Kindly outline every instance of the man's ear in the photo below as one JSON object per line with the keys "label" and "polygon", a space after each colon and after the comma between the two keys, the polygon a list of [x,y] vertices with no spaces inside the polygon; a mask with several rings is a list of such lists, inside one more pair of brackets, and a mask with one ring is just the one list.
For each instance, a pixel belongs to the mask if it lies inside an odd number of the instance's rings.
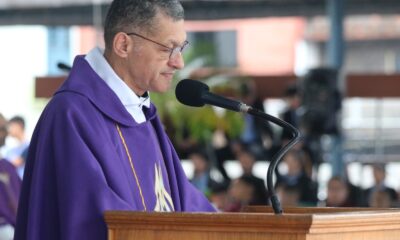
{"label": "man's ear", "polygon": [[118,32],[114,37],[113,44],[113,49],[115,53],[116,54],[120,57],[124,58],[128,56],[129,45],[131,40],[127,34],[122,32]]}

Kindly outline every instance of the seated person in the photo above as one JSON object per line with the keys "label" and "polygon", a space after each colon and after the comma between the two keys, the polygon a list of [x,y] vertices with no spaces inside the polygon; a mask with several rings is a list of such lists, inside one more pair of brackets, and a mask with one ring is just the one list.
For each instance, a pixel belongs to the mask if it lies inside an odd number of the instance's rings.
{"label": "seated person", "polygon": [[251,177],[243,176],[239,178],[232,181],[228,190],[228,198],[227,205],[224,211],[231,212],[238,212],[242,211],[246,206],[253,205],[258,205],[256,201],[257,201],[256,190],[256,185],[254,181]]}
{"label": "seated person", "polygon": [[379,191],[374,191],[371,195],[368,203],[370,207],[375,208],[390,208],[394,206],[394,202],[391,195],[391,192],[387,190],[377,190]]}
{"label": "seated person", "polygon": [[242,168],[243,172],[243,176],[247,177],[251,180],[254,185],[255,189],[255,195],[252,204],[261,205],[266,205],[268,202],[268,193],[266,189],[266,186],[263,179],[257,177],[253,174],[253,170],[255,162],[256,162],[256,158],[254,154],[246,148],[242,147],[241,151],[237,153],[237,158]]}
{"label": "seated person", "polygon": [[194,169],[194,174],[192,178],[191,180],[190,178],[191,183],[199,190],[203,192],[206,196],[209,196],[210,192],[210,186],[214,181],[211,179],[210,174],[210,164],[209,159],[204,151],[198,150],[193,150],[188,156],[193,165]]}
{"label": "seated person", "polygon": [[297,187],[293,186],[290,186],[282,184],[276,186],[276,193],[279,198],[281,205],[285,207],[286,206],[292,206],[290,207],[299,206],[300,204],[300,191]]}
{"label": "seated person", "polygon": [[298,150],[290,150],[284,157],[283,162],[286,163],[287,169],[287,174],[279,174],[277,178],[277,185],[284,185],[294,187],[298,189],[300,193],[299,204],[304,205],[310,206],[314,206],[318,203],[317,192],[318,188],[317,187],[317,183],[312,180],[305,172],[302,157],[302,152]]}
{"label": "seated person", "polygon": [[371,187],[365,190],[364,191],[364,205],[366,206],[370,206],[371,198],[374,192],[378,191],[382,191],[386,192],[390,195],[391,201],[395,202],[398,200],[396,191],[392,188],[386,185],[385,181],[386,177],[386,171],[385,169],[386,165],[384,164],[377,163],[372,166],[373,168],[373,173],[375,184]]}
{"label": "seated person", "polygon": [[[13,239],[15,224],[16,226],[16,215],[18,202],[21,186],[21,180],[18,175],[15,167],[8,161],[1,158],[0,155],[0,239],[5,240]],[[0,147],[4,145],[7,135],[6,120],[0,113]]]}
{"label": "seated person", "polygon": [[327,197],[325,201],[325,206],[330,207],[352,207],[355,205],[350,197],[350,190],[347,183],[346,182],[343,178],[339,176],[336,176],[331,178],[328,182],[327,189]]}

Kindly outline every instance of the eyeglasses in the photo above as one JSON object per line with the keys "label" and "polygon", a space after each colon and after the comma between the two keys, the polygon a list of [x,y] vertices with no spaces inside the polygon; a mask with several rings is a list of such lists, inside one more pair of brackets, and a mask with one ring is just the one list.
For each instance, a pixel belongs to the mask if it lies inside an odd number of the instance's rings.
{"label": "eyeglasses", "polygon": [[170,54],[169,55],[169,60],[174,58],[179,54],[177,53],[182,53],[185,49],[189,43],[190,42],[186,41],[180,46],[174,47],[172,48],[160,43],[148,38],[136,33],[132,32],[128,33],[125,34],[129,35],[134,35],[151,42],[163,47],[169,50]]}

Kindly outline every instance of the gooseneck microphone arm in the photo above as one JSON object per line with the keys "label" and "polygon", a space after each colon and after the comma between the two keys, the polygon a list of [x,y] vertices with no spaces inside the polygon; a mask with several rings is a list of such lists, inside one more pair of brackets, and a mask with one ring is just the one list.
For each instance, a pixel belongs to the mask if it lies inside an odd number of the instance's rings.
{"label": "gooseneck microphone arm", "polygon": [[301,140],[301,134],[299,130],[294,127],[290,124],[280,119],[253,108],[250,107],[247,112],[249,114],[254,116],[271,122],[285,129],[286,130],[290,130],[293,135],[293,138],[273,156],[267,171],[267,186],[271,204],[275,214],[282,214],[283,212],[280,202],[276,194],[273,184],[273,175],[277,166],[281,159],[286,153],[291,148],[297,143]]}
{"label": "gooseneck microphone arm", "polygon": [[188,79],[184,79],[179,82],[176,88],[176,98],[183,104],[194,107],[201,107],[208,104],[228,109],[233,111],[246,113],[273,123],[289,131],[294,135],[290,142],[283,147],[273,156],[267,171],[267,186],[271,203],[275,214],[282,214],[283,212],[282,208],[273,186],[273,174],[279,162],[286,152],[298,142],[301,138],[300,131],[287,122],[258,110],[238,101],[226,98],[209,92],[209,87],[202,82]]}

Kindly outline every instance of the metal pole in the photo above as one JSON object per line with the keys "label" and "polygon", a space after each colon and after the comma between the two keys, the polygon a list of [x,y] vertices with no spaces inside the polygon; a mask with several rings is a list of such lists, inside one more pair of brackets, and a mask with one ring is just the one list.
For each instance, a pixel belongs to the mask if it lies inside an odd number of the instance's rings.
{"label": "metal pole", "polygon": [[343,64],[344,46],[343,28],[344,8],[343,0],[327,0],[327,12],[329,16],[330,22],[330,35],[329,40],[327,46],[327,63],[329,67],[332,67],[340,71]]}
{"label": "metal pole", "polygon": [[93,24],[96,31],[96,43],[98,47],[102,41],[102,28],[103,30],[102,23],[102,8],[101,4],[99,0],[92,0],[92,6],[93,12],[92,10]]}
{"label": "metal pole", "polygon": [[[343,97],[345,90],[345,78],[342,69],[344,54],[344,35],[343,31],[344,7],[344,0],[326,0],[327,12],[330,22],[330,33],[327,48],[326,62],[328,67],[337,70],[337,87]],[[337,123],[338,133],[330,135],[332,141],[331,152],[332,157],[331,161],[332,171],[333,175],[340,175],[346,177],[345,170],[346,166],[344,162],[344,157],[343,136],[341,126],[341,116],[340,110],[336,113],[337,117]]]}

